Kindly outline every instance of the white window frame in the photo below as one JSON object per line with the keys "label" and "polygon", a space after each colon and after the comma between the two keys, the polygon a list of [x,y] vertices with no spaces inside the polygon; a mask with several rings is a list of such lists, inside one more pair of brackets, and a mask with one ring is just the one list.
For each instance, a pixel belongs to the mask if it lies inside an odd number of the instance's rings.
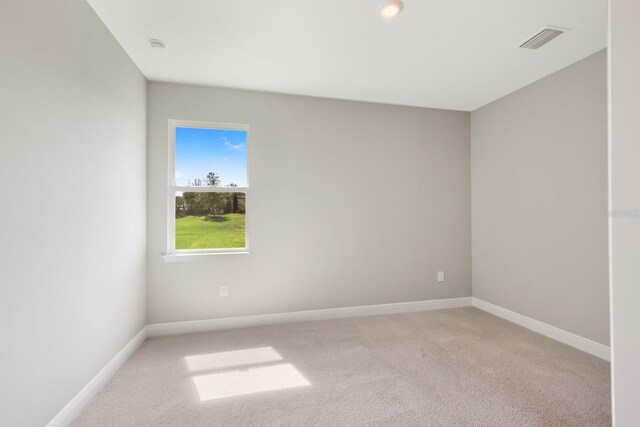
{"label": "white window frame", "polygon": [[[249,253],[249,219],[250,205],[249,156],[249,125],[178,120],[170,119],[168,125],[169,129],[168,148],[167,215],[167,252],[163,258],[168,262],[188,260],[187,258],[202,258],[207,255],[236,254]],[[246,149],[247,167],[247,187],[209,187],[177,186],[175,180],[175,144],[176,128],[184,128],[182,127],[222,130],[241,130],[247,133]],[[218,192],[223,193],[236,192],[245,194],[245,248],[178,249],[175,248],[175,204],[176,192]]]}

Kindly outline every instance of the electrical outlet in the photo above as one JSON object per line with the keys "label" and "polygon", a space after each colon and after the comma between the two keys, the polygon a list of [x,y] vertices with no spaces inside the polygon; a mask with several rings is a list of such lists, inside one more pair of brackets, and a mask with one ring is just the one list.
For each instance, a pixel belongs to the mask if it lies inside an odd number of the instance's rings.
{"label": "electrical outlet", "polygon": [[220,285],[220,297],[227,297],[229,293],[229,285]]}
{"label": "electrical outlet", "polygon": [[443,271],[439,271],[437,274],[437,278],[438,282],[444,282],[445,280],[445,276]]}

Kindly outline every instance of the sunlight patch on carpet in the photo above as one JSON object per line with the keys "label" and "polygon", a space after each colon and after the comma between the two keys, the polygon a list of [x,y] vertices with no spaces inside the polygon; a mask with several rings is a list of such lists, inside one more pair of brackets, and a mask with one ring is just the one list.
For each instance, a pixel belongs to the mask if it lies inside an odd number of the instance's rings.
{"label": "sunlight patch on carpet", "polygon": [[190,372],[201,371],[205,370],[231,368],[241,366],[263,363],[281,361],[283,357],[271,347],[260,347],[248,349],[220,352],[189,356],[185,357],[188,368]]}
{"label": "sunlight patch on carpet", "polygon": [[286,389],[311,385],[292,364],[279,364],[236,371],[194,376],[193,381],[201,401],[207,401],[229,397],[245,395],[262,392]]}

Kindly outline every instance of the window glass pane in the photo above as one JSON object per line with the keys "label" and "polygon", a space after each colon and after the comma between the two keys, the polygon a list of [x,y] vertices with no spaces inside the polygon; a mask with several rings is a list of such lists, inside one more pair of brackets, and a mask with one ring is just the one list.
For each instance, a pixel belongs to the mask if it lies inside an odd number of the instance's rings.
{"label": "window glass pane", "polygon": [[227,130],[200,128],[177,127],[175,131],[175,181],[177,186],[187,186],[191,185],[200,186],[227,186],[234,185],[247,188],[247,159],[246,155],[247,137],[247,130]]}
{"label": "window glass pane", "polygon": [[177,250],[196,249],[245,248],[245,216],[246,194],[241,192],[226,192],[222,193],[204,192],[176,192],[175,246]]}

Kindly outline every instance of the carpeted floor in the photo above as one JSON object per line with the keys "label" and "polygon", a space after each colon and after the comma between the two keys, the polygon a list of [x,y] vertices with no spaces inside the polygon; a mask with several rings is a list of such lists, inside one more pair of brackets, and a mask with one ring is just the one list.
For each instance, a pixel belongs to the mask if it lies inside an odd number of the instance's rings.
{"label": "carpeted floor", "polygon": [[482,426],[611,426],[609,363],[473,308],[462,308],[426,312],[310,322],[148,339],[135,353],[76,422],[75,426]]}

